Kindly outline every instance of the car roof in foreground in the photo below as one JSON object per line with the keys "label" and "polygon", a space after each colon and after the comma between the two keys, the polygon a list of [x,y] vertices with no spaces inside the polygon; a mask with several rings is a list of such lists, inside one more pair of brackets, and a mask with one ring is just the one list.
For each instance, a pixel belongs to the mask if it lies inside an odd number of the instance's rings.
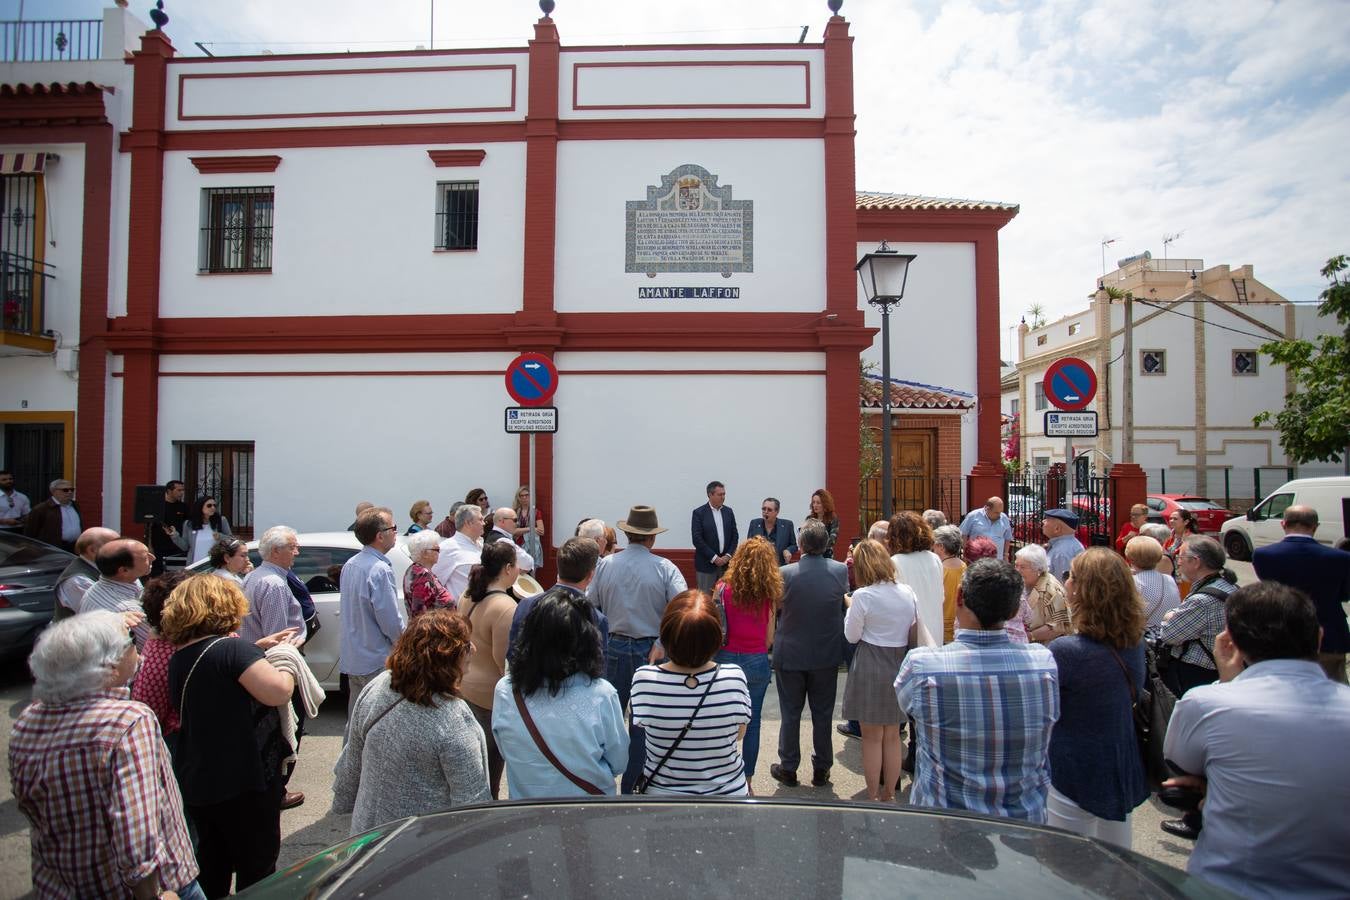
{"label": "car roof in foreground", "polygon": [[244,893],[248,898],[424,896],[594,898],[780,897],[860,897],[904,895],[1044,897],[1228,896],[1179,871],[1104,843],[1042,827],[972,815],[867,804],[818,803],[771,800],[734,801],[644,797],[485,804],[390,823],[301,862]]}

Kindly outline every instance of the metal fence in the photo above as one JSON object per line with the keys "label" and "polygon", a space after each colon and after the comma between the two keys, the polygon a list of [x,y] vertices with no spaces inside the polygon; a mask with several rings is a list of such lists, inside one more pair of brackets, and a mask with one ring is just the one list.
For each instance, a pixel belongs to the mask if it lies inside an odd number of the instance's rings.
{"label": "metal fence", "polygon": [[1299,466],[1264,466],[1247,468],[1233,467],[1208,467],[1204,487],[1200,488],[1196,467],[1171,467],[1146,470],[1149,494],[1181,494],[1205,496],[1235,512],[1243,513],[1285,482],[1297,478],[1326,477],[1346,474],[1343,464],[1313,464]]}
{"label": "metal fence", "polygon": [[0,21],[0,62],[28,62],[90,60],[99,59],[101,55],[101,20],[44,20],[22,21]]}
{"label": "metal fence", "polygon": [[[960,477],[899,476],[892,480],[893,512],[912,510],[920,513],[927,509],[940,509],[953,524],[959,523],[964,512],[965,479]],[[860,522],[860,533],[864,535],[873,522],[890,516],[883,515],[881,496],[881,480],[878,476],[864,483],[859,496]]]}
{"label": "metal fence", "polygon": [[1072,510],[1079,518],[1078,537],[1086,545],[1109,545],[1111,540],[1111,484],[1108,476],[1096,475],[1076,478],[1073,497],[1066,497],[1067,486],[1063,466],[1059,465],[1048,470],[1030,467],[1006,474],[1004,491],[1005,513],[1012,520],[1015,544],[1040,543],[1045,539],[1040,525],[1047,509],[1064,508]]}
{"label": "metal fence", "polygon": [[0,252],[0,330],[27,335],[38,335],[44,332],[43,307],[46,279],[55,277],[50,266],[38,261],[7,252]]}

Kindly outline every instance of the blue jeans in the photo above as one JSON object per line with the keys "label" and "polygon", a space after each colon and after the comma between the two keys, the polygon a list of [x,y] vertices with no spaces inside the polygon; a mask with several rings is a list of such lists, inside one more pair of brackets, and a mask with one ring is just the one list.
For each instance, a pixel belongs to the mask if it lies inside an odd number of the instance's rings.
{"label": "blue jeans", "polygon": [[[610,633],[608,640],[606,656],[606,678],[617,690],[622,710],[628,708],[633,677],[636,670],[646,663],[656,639],[650,638],[634,639]],[[642,773],[645,761],[645,730],[632,724],[630,716],[629,734],[630,744],[628,764],[621,780],[621,793],[631,794],[634,785]]]}
{"label": "blue jeans", "polygon": [[733,664],[739,666],[744,672],[749,690],[751,706],[751,718],[745,733],[742,752],[746,778],[751,779],[754,774],[759,753],[761,718],[763,702],[772,676],[768,656],[762,653],[737,653],[722,650],[714,657],[719,664]]}
{"label": "blue jeans", "polygon": [[195,879],[177,892],[180,900],[207,900],[205,894]]}

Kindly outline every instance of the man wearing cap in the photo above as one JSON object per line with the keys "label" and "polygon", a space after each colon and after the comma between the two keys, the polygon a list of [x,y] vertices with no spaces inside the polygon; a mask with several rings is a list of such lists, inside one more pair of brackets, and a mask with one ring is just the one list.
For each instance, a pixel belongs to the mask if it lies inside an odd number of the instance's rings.
{"label": "man wearing cap", "polygon": [[[627,708],[634,673],[640,666],[658,661],[661,655],[658,639],[661,618],[670,600],[688,588],[684,577],[673,563],[652,553],[655,536],[668,530],[659,526],[656,511],[651,506],[632,506],[626,520],[620,520],[616,525],[627,537],[627,548],[608,558],[606,564],[598,568],[588,592],[591,600],[609,620],[609,631],[606,650],[606,678],[618,692],[621,706]],[[629,762],[621,781],[621,792],[630,794],[645,762],[645,731],[630,724]]]}
{"label": "man wearing cap", "polygon": [[1079,517],[1069,509],[1059,508],[1045,511],[1042,530],[1048,540],[1047,551],[1049,562],[1049,572],[1062,583],[1066,581],[1071,561],[1085,549],[1075,535],[1079,525]]}
{"label": "man wearing cap", "polygon": [[963,538],[984,537],[989,538],[998,549],[998,559],[1007,558],[1007,548],[1013,537],[1012,525],[1007,516],[1003,515],[1004,505],[1002,498],[996,496],[988,498],[983,508],[971,511],[960,523],[960,530]]}

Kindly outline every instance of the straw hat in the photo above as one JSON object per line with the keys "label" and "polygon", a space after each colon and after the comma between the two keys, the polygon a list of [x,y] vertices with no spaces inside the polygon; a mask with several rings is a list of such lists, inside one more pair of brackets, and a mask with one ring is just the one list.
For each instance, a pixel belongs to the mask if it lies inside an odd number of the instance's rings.
{"label": "straw hat", "polygon": [[653,507],[642,505],[631,506],[627,519],[618,521],[617,527],[626,533],[647,536],[662,533],[668,530],[659,526],[656,512]]}

